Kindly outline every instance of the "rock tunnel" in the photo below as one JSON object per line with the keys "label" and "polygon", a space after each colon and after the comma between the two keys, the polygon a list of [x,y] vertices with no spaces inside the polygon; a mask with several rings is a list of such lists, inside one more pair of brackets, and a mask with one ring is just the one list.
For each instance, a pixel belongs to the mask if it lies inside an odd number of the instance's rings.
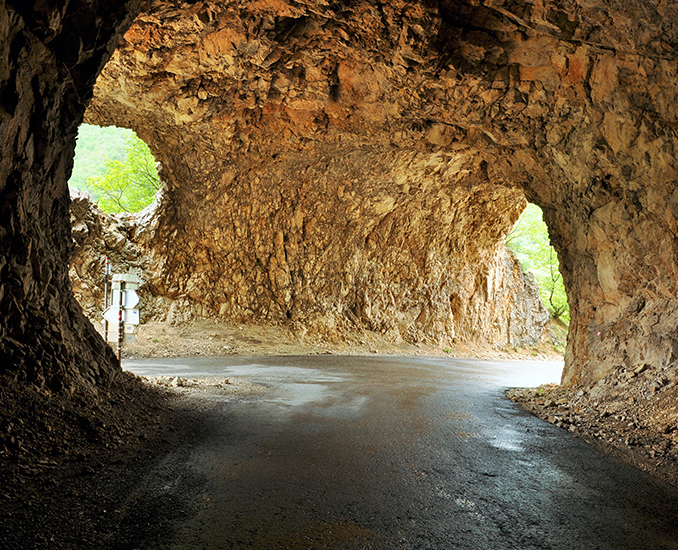
{"label": "rock tunnel", "polygon": [[506,296],[492,296],[502,240],[528,200],[541,206],[559,256],[572,313],[563,383],[591,384],[615,369],[645,364],[664,367],[678,359],[678,190],[676,168],[678,6],[664,1],[450,0],[412,2],[259,0],[255,2],[50,0],[28,3],[6,0],[0,10],[0,126],[3,148],[0,164],[0,357],[6,374],[57,390],[94,390],[113,381],[119,371],[115,358],[77,306],[67,275],[71,245],[68,184],[78,126],[84,120],[133,128],[161,161],[166,189],[147,231],[141,236],[156,267],[151,286],[166,297],[188,297],[210,313],[263,321],[304,319],[324,331],[341,330],[343,319],[356,319],[377,330],[422,338],[466,336],[491,340],[497,315],[510,309]]}

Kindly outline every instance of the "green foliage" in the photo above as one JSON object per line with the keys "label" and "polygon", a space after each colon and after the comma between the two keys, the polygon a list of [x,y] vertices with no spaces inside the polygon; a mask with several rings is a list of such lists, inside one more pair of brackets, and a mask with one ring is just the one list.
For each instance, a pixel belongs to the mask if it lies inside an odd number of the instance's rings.
{"label": "green foliage", "polygon": [[95,202],[100,198],[97,191],[87,186],[87,179],[104,175],[106,170],[105,163],[107,159],[124,161],[126,154],[127,140],[135,135],[132,130],[115,127],[101,127],[93,125],[82,124],[79,129],[75,153],[74,165],[71,177],[69,181],[69,186],[88,192]]}
{"label": "green foliage", "polygon": [[553,317],[569,324],[570,318],[570,312],[562,277],[559,271],[559,261],[555,249],[551,246],[548,234],[548,228],[544,222],[541,209],[533,204],[529,204],[518,221],[506,240],[506,244],[520,259],[525,271],[532,272],[540,288],[540,295]]}
{"label": "green foliage", "polygon": [[122,160],[106,158],[104,164],[105,171],[102,175],[90,176],[86,182],[87,188],[95,192],[98,197],[98,205],[105,212],[109,213],[122,212],[137,212],[141,210],[154,200],[156,191],[161,187],[155,160],[147,145],[133,133],[125,139],[125,155]]}

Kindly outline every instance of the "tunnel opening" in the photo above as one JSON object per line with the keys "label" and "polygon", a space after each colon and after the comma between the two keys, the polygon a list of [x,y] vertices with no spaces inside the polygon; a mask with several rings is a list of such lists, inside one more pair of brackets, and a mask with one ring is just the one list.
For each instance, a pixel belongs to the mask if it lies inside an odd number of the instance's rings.
{"label": "tunnel opening", "polygon": [[162,184],[159,175],[160,164],[156,161],[147,144],[141,140],[133,130],[114,126],[102,127],[96,125],[82,124],[79,129],[76,145],[73,170],[69,182],[69,187],[87,193],[95,204],[105,213],[112,214],[124,212],[131,213],[139,212],[154,202]]}
{"label": "tunnel opening", "polygon": [[543,219],[543,211],[535,204],[529,203],[506,238],[506,244],[520,259],[525,271],[532,274],[539,285],[540,295],[552,318],[567,327],[570,322],[570,312],[567,294],[560,271],[560,260],[557,252],[551,243],[547,226]]}
{"label": "tunnel opening", "polygon": [[[49,400],[63,413],[64,427],[77,422],[85,439],[104,431],[94,408],[121,388],[120,366],[73,301],[66,265],[73,243],[97,233],[85,224],[70,232],[67,183],[77,128],[81,120],[134,127],[155,150],[168,173],[168,199],[156,216],[139,226],[115,224],[101,250],[119,246],[123,255],[132,240],[153,267],[148,279],[162,308],[244,320],[295,323],[326,336],[346,330],[345,311],[359,312],[366,327],[417,343],[484,338],[506,342],[510,337],[500,322],[511,302],[497,284],[512,269],[497,249],[525,195],[542,206],[559,253],[573,313],[564,381],[582,395],[555,393],[549,403],[576,402],[584,410],[598,410],[603,402],[617,423],[605,433],[611,443],[631,416],[636,420],[641,403],[657,403],[664,416],[644,408],[649,434],[641,443],[675,455],[678,289],[678,172],[672,128],[676,123],[678,5],[635,2],[522,9],[524,2],[489,11],[463,7],[469,18],[446,17],[444,29],[436,2],[295,4],[252,3],[236,8],[208,2],[149,2],[147,14],[133,23],[128,8],[141,2],[8,2],[0,8],[5,48],[1,48],[0,119],[3,151],[0,162],[0,360],[3,367],[3,410],[25,417]],[[23,444],[13,431],[2,439],[19,456],[44,453],[46,439]],[[13,409],[10,402],[23,391],[35,398],[23,409]],[[551,414],[542,395],[532,395],[537,410]],[[127,398],[121,390],[106,406],[116,407]],[[118,37],[130,29],[104,70]],[[104,69],[91,102],[95,77]],[[562,414],[574,426],[576,415]]]}
{"label": "tunnel opening", "polygon": [[[331,4],[315,9],[288,6],[284,15],[262,2],[237,11],[202,3],[157,2],[135,21],[122,7],[110,20],[103,5],[63,7],[51,28],[46,8],[6,6],[12,45],[4,50],[7,79],[3,81],[3,163],[0,306],[9,322],[1,325],[0,353],[13,374],[56,389],[105,386],[118,372],[107,350],[97,342],[72,301],[64,262],[69,253],[67,177],[77,128],[84,115],[89,122],[135,127],[168,170],[168,201],[140,238],[163,270],[150,278],[162,299],[202,312],[249,320],[316,322],[326,334],[343,327],[345,312],[359,309],[369,326],[413,340],[495,335],[496,300],[486,300],[495,276],[474,277],[498,257],[493,244],[500,243],[524,194],[542,206],[559,253],[573,311],[565,383],[591,385],[606,376],[648,364],[655,370],[675,367],[675,316],[678,290],[674,135],[657,130],[675,123],[675,41],[644,41],[640,26],[648,22],[670,38],[675,31],[654,7],[644,7],[621,34],[574,13],[496,10],[474,22],[483,32],[460,32],[469,20],[442,19],[438,5],[426,2],[376,9],[367,2],[337,14]],[[78,24],[88,25],[87,46],[70,38]],[[442,54],[441,36],[464,60]],[[450,251],[462,254],[464,261],[440,262]],[[349,256],[337,243],[361,244]],[[605,7],[612,21],[626,7]],[[291,18],[305,22],[293,28],[276,24]],[[634,57],[633,62],[618,53],[621,42]],[[106,68],[117,37],[127,31]],[[101,72],[92,101],[88,103],[97,73]]]}
{"label": "tunnel opening", "polygon": [[562,277],[559,257],[550,240],[548,227],[543,218],[543,213],[537,204],[528,203],[506,238],[506,246],[520,261],[527,276],[536,283],[540,297],[550,316],[542,341],[545,345],[550,346],[556,353],[565,355],[570,319],[570,312],[568,298]]}

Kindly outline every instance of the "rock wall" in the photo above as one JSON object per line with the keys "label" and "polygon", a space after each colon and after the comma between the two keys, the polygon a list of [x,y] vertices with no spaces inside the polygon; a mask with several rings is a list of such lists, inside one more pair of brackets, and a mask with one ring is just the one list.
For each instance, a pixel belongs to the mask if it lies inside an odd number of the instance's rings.
{"label": "rock wall", "polygon": [[[161,162],[168,189],[148,248],[156,266],[150,284],[155,295],[200,302],[203,314],[217,314],[240,321],[273,322],[291,321],[331,339],[349,327],[360,326],[410,341],[451,342],[456,339],[501,345],[535,342],[547,318],[537,301],[506,290],[502,240],[524,206],[522,191],[489,168],[485,156],[464,144],[461,151],[445,147],[468,132],[424,121],[411,103],[419,87],[434,76],[434,53],[422,38],[431,39],[441,24],[429,10],[401,2],[351,10],[344,6],[341,23],[336,12],[279,4],[248,7],[202,3],[179,15],[173,3],[159,2],[138,19],[100,80],[86,120],[130,126],[149,142]],[[397,49],[397,60],[373,62],[375,53],[364,46],[384,35],[383,53]],[[518,337],[518,318],[531,327]]]}
{"label": "rock wall", "polygon": [[553,241],[559,251],[562,270],[574,313],[571,323],[564,382],[589,384],[616,370],[633,369],[648,364],[662,369],[678,360],[676,336],[678,275],[676,268],[678,204],[675,143],[677,70],[678,5],[630,1],[618,3],[579,4],[575,6],[556,4],[540,14],[533,7],[526,20],[537,30],[539,21],[556,26],[545,35],[526,36],[508,50],[508,60],[516,62],[524,90],[528,83],[538,102],[527,101],[528,117],[542,120],[532,136],[534,152],[523,164],[533,178],[526,186],[526,195],[543,207]]}
{"label": "rock wall", "polygon": [[[278,161],[253,155],[225,180],[202,183],[195,180],[180,190],[180,197],[165,206],[151,250],[162,267],[151,281],[156,293],[179,298],[185,296],[204,304],[208,311],[244,321],[298,322],[329,337],[347,326],[359,325],[409,341],[450,342],[456,338],[503,345],[509,343],[507,321],[514,301],[522,299],[507,294],[499,269],[500,236],[516,218],[523,203],[518,192],[500,191],[485,181],[459,181],[459,163],[468,161],[455,155],[418,154],[373,146],[371,150],[347,145],[288,154]],[[532,328],[536,341],[546,320],[542,315],[540,329]]]}
{"label": "rock wall", "polygon": [[97,75],[115,47],[114,37],[132,21],[128,11],[135,7],[135,2],[111,1],[94,3],[76,0],[32,3],[8,1],[0,5],[0,199],[0,374],[53,390],[72,391],[77,388],[93,390],[110,382],[118,370],[113,354],[103,343],[81,312],[73,296],[68,276],[68,257],[70,250],[69,199],[67,183],[71,168],[76,134]]}
{"label": "rock wall", "polygon": [[[74,294],[84,313],[94,323],[101,323],[104,303],[106,259],[110,261],[110,268],[113,273],[133,273],[142,277],[144,281],[148,280],[147,272],[149,267],[144,253],[132,240],[138,216],[125,215],[109,216],[93,204],[87,194],[71,189],[70,219],[72,228],[73,250],[70,259],[69,275]],[[142,311],[145,321],[152,316],[154,303],[151,296],[146,292],[144,297],[145,306]]]}
{"label": "rock wall", "polygon": [[[502,246],[480,251],[472,262],[459,262],[460,249],[474,249],[473,241],[483,242],[485,235],[468,233],[469,242],[460,242],[451,227],[451,220],[460,223],[469,204],[457,204],[451,209],[449,196],[441,209],[438,198],[425,207],[418,202],[431,198],[425,195],[403,201],[410,206],[397,207],[376,185],[344,187],[323,201],[312,191],[299,201],[300,190],[282,187],[282,179],[254,193],[251,185],[233,184],[231,192],[208,209],[194,209],[185,232],[210,224],[206,240],[191,243],[191,250],[177,246],[160,250],[147,246],[157,212],[152,208],[138,216],[102,214],[85,195],[74,193],[71,212],[76,250],[72,257],[71,276],[76,297],[92,320],[100,318],[103,301],[104,257],[109,257],[115,272],[135,272],[144,282],[140,290],[143,319],[180,320],[194,316],[213,316],[241,322],[270,323],[292,323],[298,332],[337,341],[356,331],[369,330],[385,334],[394,341],[423,342],[444,346],[468,341],[499,346],[532,345],[540,340],[548,317],[533,280],[525,276],[517,259]],[[490,217],[497,205],[488,200],[485,216]],[[295,195],[292,207],[283,197]],[[278,201],[271,199],[277,189]],[[173,242],[183,243],[176,235]]]}
{"label": "rock wall", "polygon": [[[103,73],[87,116],[90,121],[132,127],[147,141],[165,168],[167,194],[153,230],[146,235],[160,273],[152,283],[168,295],[199,294],[206,305],[237,315],[275,317],[317,312],[320,317],[334,305],[363,316],[380,328],[388,310],[410,311],[387,303],[391,293],[413,303],[429,288],[429,305],[450,296],[463,284],[462,268],[444,254],[460,252],[456,261],[482,273],[525,196],[543,207],[571,300],[573,318],[564,381],[591,383],[607,372],[645,362],[658,365],[676,360],[678,202],[675,153],[678,5],[660,1],[508,0],[413,2],[283,1],[234,2],[149,0]],[[65,263],[69,243],[66,179],[70,167],[74,136],[96,76],[136,2],[55,1],[29,8],[7,1],[0,10],[3,38],[0,59],[3,149],[0,176],[0,285],[0,351],[10,368],[34,380],[99,379],[110,360],[69,297]],[[445,319],[426,307],[416,315],[415,333],[445,325]],[[226,222],[217,209],[232,200],[237,209]],[[341,257],[342,239],[353,239],[355,256]],[[439,285],[437,260],[450,267],[448,278]],[[394,277],[399,287],[380,288]],[[257,188],[271,195],[265,205]]]}
{"label": "rock wall", "polygon": [[[332,302],[362,314],[360,285],[374,295],[386,280],[407,280],[406,268],[422,277],[422,290],[436,284],[432,258],[442,261],[455,283],[428,297],[433,304],[465,284],[455,261],[478,271],[506,230],[522,198],[518,188],[543,208],[561,259],[573,315],[564,381],[590,383],[609,371],[641,362],[674,361],[676,298],[676,214],[674,134],[676,96],[676,7],[662,2],[487,2],[259,2],[251,4],[199,2],[186,9],[171,1],[153,2],[135,23],[97,85],[88,120],[132,127],[144,137],[164,164],[169,187],[167,209],[154,243],[169,261],[166,279],[156,283],[172,293],[216,294],[208,299],[233,315],[294,316],[297,303],[323,314]],[[365,193],[365,228],[357,229],[343,212],[345,191]],[[243,188],[271,193],[274,210],[257,211],[241,197]],[[346,238],[356,255],[339,259],[331,239]],[[244,215],[226,220],[216,213],[233,200]],[[263,302],[258,294],[236,290],[252,288],[251,278],[268,281]],[[315,251],[299,238],[311,218]],[[215,269],[225,254],[236,272]],[[418,325],[446,323],[429,312]],[[242,234],[260,242],[240,251]],[[280,181],[309,195],[284,194]],[[390,243],[411,242],[401,257]],[[441,194],[451,198],[449,211],[437,201]],[[218,204],[211,218],[197,211]],[[407,223],[419,227],[408,242]],[[386,318],[377,307],[371,323]],[[319,254],[327,254],[328,263],[315,261]],[[388,291],[374,303],[387,301]]]}

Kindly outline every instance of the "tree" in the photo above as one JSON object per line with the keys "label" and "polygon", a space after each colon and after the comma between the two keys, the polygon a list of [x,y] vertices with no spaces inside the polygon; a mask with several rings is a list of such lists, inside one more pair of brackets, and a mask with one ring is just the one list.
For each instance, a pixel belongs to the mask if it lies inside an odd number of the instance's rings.
{"label": "tree", "polygon": [[535,277],[540,289],[540,295],[553,317],[569,324],[570,315],[566,292],[559,269],[559,261],[557,253],[550,243],[547,227],[543,220],[542,210],[534,204],[529,204],[512,230],[507,237],[506,244],[520,259],[525,271],[531,272]]}
{"label": "tree", "polygon": [[69,182],[69,186],[74,187],[82,191],[87,191],[95,202],[99,197],[99,192],[87,186],[86,182],[90,177],[101,176],[105,174],[105,159],[117,159],[123,161],[126,156],[127,140],[135,135],[132,130],[113,126],[101,127],[94,125],[82,124],[78,131],[73,170]]}
{"label": "tree", "polygon": [[105,158],[105,173],[100,176],[91,177],[87,179],[87,186],[99,194],[98,206],[106,213],[127,212],[139,212],[154,200],[156,192],[161,186],[158,174],[156,161],[147,145],[134,134],[126,139],[125,156],[124,160]]}

